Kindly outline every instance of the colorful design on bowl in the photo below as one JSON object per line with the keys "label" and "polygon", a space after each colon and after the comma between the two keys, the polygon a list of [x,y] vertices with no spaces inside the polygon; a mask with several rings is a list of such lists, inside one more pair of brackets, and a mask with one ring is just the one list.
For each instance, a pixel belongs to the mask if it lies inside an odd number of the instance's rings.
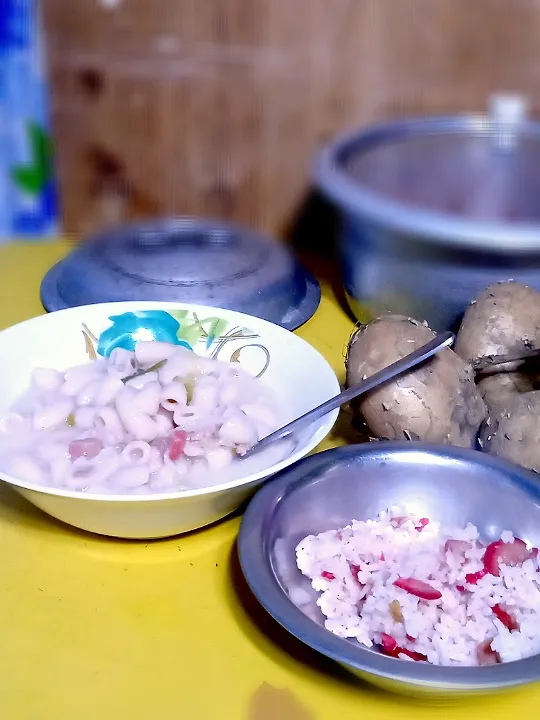
{"label": "colorful design on bowl", "polygon": [[200,342],[204,342],[206,351],[210,349],[216,340],[220,340],[227,334],[228,324],[224,319],[216,317],[212,317],[200,319],[197,314],[187,310],[180,311],[171,311],[170,315],[178,321],[180,326],[177,337],[183,340],[193,349]]}
{"label": "colorful design on bowl", "polygon": [[[242,363],[241,356],[246,349],[256,350],[262,355],[258,361],[255,374],[259,377],[265,373],[270,363],[270,353],[264,345],[257,343],[241,343],[245,340],[253,340],[259,338],[258,334],[246,328],[231,325],[227,320],[216,316],[202,317],[190,310],[143,310],[124,313],[109,317],[111,324],[97,336],[84,324],[82,328],[86,351],[91,361],[99,355],[107,358],[116,347],[133,351],[137,342],[154,340],[174,344],[213,358],[231,362]],[[230,345],[230,353],[221,352]]]}
{"label": "colorful design on bowl", "polygon": [[185,347],[191,351],[192,347],[184,340],[179,338],[178,334],[182,325],[168,312],[160,310],[144,310],[125,313],[109,317],[112,325],[101,333],[98,339],[97,348],[97,354],[108,358],[114,349],[119,348],[133,352],[138,341],[156,341],[165,342]]}

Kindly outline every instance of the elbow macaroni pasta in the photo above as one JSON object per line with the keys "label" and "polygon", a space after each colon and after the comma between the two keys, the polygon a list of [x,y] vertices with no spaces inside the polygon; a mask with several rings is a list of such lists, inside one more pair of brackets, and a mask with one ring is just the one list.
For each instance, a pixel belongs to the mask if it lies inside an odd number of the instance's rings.
{"label": "elbow macaroni pasta", "polygon": [[[219,483],[219,474],[250,446],[279,426],[279,407],[273,393],[262,381],[247,374],[239,365],[201,357],[182,347],[153,341],[137,343],[134,353],[116,348],[110,356],[62,372],[40,368],[33,372],[30,388],[0,422],[0,467],[7,473],[27,482],[90,493],[147,493],[185,490]],[[151,369],[131,379],[125,379],[146,368]]]}

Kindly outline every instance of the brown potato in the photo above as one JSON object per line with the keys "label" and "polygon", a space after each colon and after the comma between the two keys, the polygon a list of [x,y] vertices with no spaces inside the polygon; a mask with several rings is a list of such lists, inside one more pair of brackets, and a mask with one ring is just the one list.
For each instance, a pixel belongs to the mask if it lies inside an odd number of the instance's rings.
{"label": "brown potato", "polygon": [[477,386],[483,400],[487,407],[490,414],[496,414],[505,409],[512,400],[516,394],[528,393],[540,389],[540,376],[538,372],[533,373],[515,372],[501,372],[496,374],[484,376],[477,380]]}
{"label": "brown potato", "polygon": [[[516,282],[510,281],[490,286],[467,309],[459,330],[454,348],[455,352],[466,361],[473,362],[486,357],[507,354],[524,350],[540,348],[540,292]],[[506,368],[513,371],[520,363],[516,363]]]}
{"label": "brown potato", "polygon": [[[475,446],[478,428],[486,415],[486,408],[474,383],[472,368],[450,349],[443,349],[436,356],[419,367],[402,375],[358,399],[354,406],[361,415],[372,433],[380,438],[422,440],[466,447]],[[434,337],[435,333],[426,326],[405,316],[389,315],[377,319],[357,329],[350,339],[346,363],[348,385],[355,384],[411,352]]]}
{"label": "brown potato", "polygon": [[505,409],[488,417],[482,425],[479,435],[479,442],[484,451],[507,459],[531,469],[540,472],[540,390],[527,393],[515,394],[507,400]]}

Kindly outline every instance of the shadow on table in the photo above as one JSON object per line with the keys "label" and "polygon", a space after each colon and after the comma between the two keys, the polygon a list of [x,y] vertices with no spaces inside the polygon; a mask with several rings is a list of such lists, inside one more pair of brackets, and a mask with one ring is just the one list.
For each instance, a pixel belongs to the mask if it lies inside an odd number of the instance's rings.
{"label": "shadow on table", "polygon": [[359,444],[372,441],[373,440],[365,424],[358,417],[354,415],[350,407],[347,405],[342,407],[337,420],[329,436],[329,439],[333,445],[342,445]]}
{"label": "shadow on table", "polygon": [[0,524],[10,525],[20,530],[29,536],[33,534],[38,542],[61,543],[63,553],[67,550],[91,556],[96,560],[122,564],[132,564],[188,563],[196,561],[202,556],[218,552],[218,548],[225,542],[229,541],[234,531],[232,525],[224,540],[220,526],[227,522],[238,518],[245,508],[243,506],[228,516],[200,529],[170,537],[151,539],[126,539],[102,535],[74,527],[49,515],[32,504],[5,483],[0,482]]}
{"label": "shadow on table", "polygon": [[350,318],[354,320],[345,297],[339,264],[338,238],[339,219],[335,210],[318,192],[314,191],[307,195],[284,234],[286,242],[296,254],[305,266],[318,280],[326,283],[331,289],[338,303]]}
{"label": "shadow on table", "polygon": [[[0,482],[0,522],[5,522],[10,524],[24,527],[24,529],[33,532],[42,532],[52,534],[73,529],[45,513],[21,496],[7,484]],[[84,532],[73,528],[74,532],[79,535],[84,535]]]}
{"label": "shadow on table", "polygon": [[255,632],[263,636],[266,643],[272,646],[274,650],[284,654],[295,662],[312,669],[316,673],[323,673],[326,677],[338,682],[350,689],[360,688],[364,692],[378,693],[378,691],[356,678],[336,663],[313,650],[299,641],[281,626],[264,610],[250,590],[244,577],[240,566],[236,541],[232,548],[230,558],[230,573],[231,585],[233,589],[232,608],[234,614],[243,616],[248,619]]}

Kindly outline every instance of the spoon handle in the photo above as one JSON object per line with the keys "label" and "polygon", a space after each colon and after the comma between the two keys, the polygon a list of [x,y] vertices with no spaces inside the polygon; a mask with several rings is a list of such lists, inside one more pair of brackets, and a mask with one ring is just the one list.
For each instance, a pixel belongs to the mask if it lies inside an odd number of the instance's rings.
{"label": "spoon handle", "polygon": [[347,389],[279,429],[273,432],[259,441],[243,455],[244,458],[267,447],[272,443],[284,438],[302,426],[312,423],[342,405],[386,382],[398,375],[416,366],[433,356],[440,350],[451,345],[455,339],[454,333],[446,332],[438,335],[430,341],[407,355],[379,371],[357,384]]}

